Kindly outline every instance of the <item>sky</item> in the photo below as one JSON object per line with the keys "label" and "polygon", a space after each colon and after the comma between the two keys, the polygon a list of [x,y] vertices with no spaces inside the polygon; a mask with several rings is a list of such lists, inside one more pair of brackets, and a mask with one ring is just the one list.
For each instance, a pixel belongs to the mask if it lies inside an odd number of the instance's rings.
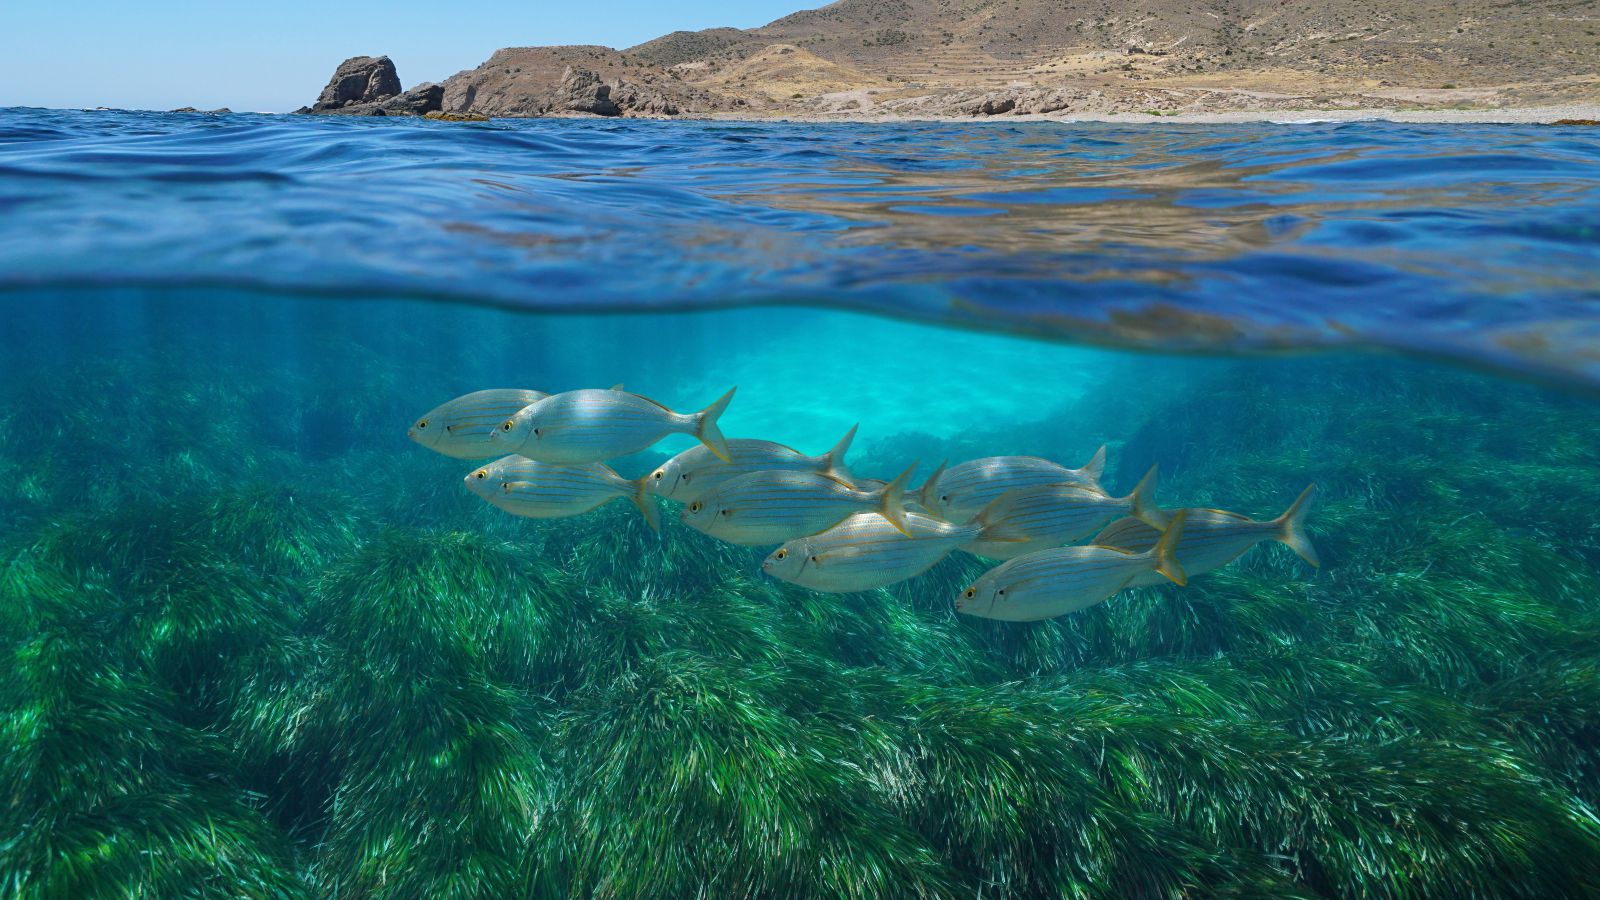
{"label": "sky", "polygon": [[386,54],[393,59],[405,88],[476,66],[500,47],[581,43],[626,47],[672,31],[724,26],[755,27],[799,9],[823,5],[827,0],[615,0],[592,4],[562,0],[274,0],[190,2],[183,0],[5,0],[0,5],[0,106],[87,108],[99,106],[144,109],[228,107],[237,111],[288,111],[313,101],[339,62],[351,56]]}

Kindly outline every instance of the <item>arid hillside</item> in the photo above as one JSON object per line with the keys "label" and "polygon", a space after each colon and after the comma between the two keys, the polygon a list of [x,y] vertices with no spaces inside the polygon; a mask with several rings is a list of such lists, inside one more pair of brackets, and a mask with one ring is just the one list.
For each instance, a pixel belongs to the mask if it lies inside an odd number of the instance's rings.
{"label": "arid hillside", "polygon": [[677,32],[622,51],[587,46],[508,49],[446,82],[445,109],[492,115],[532,115],[595,112],[641,115],[972,115],[1137,111],[1157,113],[1267,108],[1484,107],[1596,101],[1600,96],[1600,2],[1593,0],[1228,0],[844,0],[825,7],[796,13],[760,28]]}

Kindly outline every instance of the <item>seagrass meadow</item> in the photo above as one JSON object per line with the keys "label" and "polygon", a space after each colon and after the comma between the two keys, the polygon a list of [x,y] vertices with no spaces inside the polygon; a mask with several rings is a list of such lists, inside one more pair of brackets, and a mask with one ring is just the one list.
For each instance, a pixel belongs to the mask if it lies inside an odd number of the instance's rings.
{"label": "seagrass meadow", "polygon": [[[0,895],[8,897],[1588,897],[1600,884],[1600,405],[1591,397],[1385,355],[1169,359],[965,334],[833,312],[773,310],[649,317],[544,317],[412,303],[125,289],[8,296],[0,368]],[[1161,502],[1275,516],[1311,480],[1321,491],[1308,525],[1324,566],[1314,571],[1276,544],[1189,583],[1128,591],[1082,613],[1026,625],[960,617],[951,599],[989,564],[957,553],[916,579],[869,593],[828,596],[762,577],[762,549],[722,545],[667,516],[659,535],[621,501],[579,518],[538,522],[504,515],[461,488],[472,463],[429,454],[404,438],[412,416],[475,387],[601,387],[618,381],[677,407],[738,383],[724,431],[823,452],[851,422],[862,423],[851,469],[872,476],[990,453],[1039,453],[1075,466],[1106,442],[1116,489],[1159,463]],[[807,359],[796,331],[862,342],[846,375]],[[617,463],[631,478],[681,446]]]}

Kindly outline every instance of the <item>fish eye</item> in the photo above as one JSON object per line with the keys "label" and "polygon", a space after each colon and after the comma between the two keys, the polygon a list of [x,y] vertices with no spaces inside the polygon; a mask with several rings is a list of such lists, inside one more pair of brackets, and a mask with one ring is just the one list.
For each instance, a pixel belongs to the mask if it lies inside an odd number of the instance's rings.
{"label": "fish eye", "polygon": [[513,422],[509,420],[502,425],[502,430],[506,432],[510,432],[513,427]]}
{"label": "fish eye", "polygon": [[966,599],[970,599],[974,598],[976,593],[975,588],[969,588],[964,591],[962,596]]}
{"label": "fish eye", "polygon": [[699,501],[695,501],[691,503],[689,508],[691,512],[699,512],[702,508],[702,503]]}
{"label": "fish eye", "polygon": [[664,471],[658,470],[652,474],[652,478],[658,481],[662,480],[664,476]]}
{"label": "fish eye", "polygon": [[480,469],[475,473],[475,477],[481,480],[487,477],[487,469]]}
{"label": "fish eye", "polygon": [[428,428],[429,421],[425,419],[419,421],[416,426],[419,430]]}
{"label": "fish eye", "polygon": [[781,560],[786,558],[788,551],[785,549],[780,548],[780,549],[776,551],[774,555],[776,559]]}

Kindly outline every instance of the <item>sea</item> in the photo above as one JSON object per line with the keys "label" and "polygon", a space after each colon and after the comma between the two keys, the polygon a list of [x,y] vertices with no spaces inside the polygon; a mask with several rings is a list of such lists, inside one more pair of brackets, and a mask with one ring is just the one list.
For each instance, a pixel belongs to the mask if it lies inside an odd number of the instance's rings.
{"label": "sea", "polygon": [[[802,122],[403,119],[0,109],[0,897],[1589,897],[1600,889],[1600,128],[1538,125],[1342,123]],[[1273,520],[1314,484],[1304,524],[1318,567],[1270,537],[1220,568],[1137,587],[1039,621],[1000,621],[956,609],[962,591],[1000,563],[957,549],[915,576],[864,592],[824,593],[764,573],[769,548],[729,544],[684,524],[682,504],[652,495],[659,531],[624,496],[569,518],[523,518],[485,502],[463,482],[491,458],[451,458],[407,436],[452,397],[494,387],[559,392],[616,386],[689,414],[736,388],[719,429],[820,456],[854,427],[847,476],[865,493],[913,466],[912,493],[943,464],[1030,455],[1076,470],[1105,447],[1104,494],[1122,498],[1154,466],[1158,505]],[[634,481],[700,444],[679,432],[606,464]]]}

